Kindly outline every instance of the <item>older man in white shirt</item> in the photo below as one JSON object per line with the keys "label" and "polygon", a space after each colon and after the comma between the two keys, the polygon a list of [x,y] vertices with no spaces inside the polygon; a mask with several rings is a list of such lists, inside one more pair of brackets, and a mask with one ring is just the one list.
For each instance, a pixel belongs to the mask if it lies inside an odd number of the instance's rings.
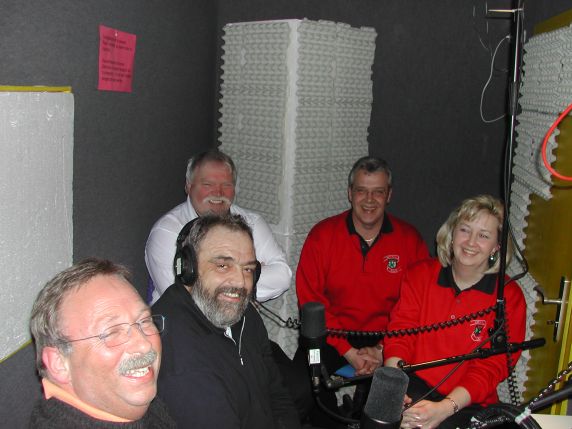
{"label": "older man in white shirt", "polygon": [[292,272],[287,264],[284,252],[275,240],[270,228],[261,215],[233,204],[237,174],[234,163],[229,156],[218,150],[210,150],[190,159],[187,166],[186,185],[187,200],[174,208],[159,219],[153,226],[147,241],[145,251],[145,261],[154,286],[152,300],[153,304],[169,286],[174,283],[174,274],[173,263],[176,251],[176,243],[178,235],[185,224],[199,216],[209,213],[221,214],[230,212],[241,215],[252,229],[256,255],[263,268],[257,284],[256,298],[261,302],[278,297],[289,288]]}

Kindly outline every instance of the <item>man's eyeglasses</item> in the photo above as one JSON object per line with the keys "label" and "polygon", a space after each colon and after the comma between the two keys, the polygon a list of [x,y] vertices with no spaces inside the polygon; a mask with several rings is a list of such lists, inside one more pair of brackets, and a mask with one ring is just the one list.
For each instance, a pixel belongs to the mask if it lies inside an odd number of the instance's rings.
{"label": "man's eyeglasses", "polygon": [[131,329],[136,324],[140,331],[146,336],[158,335],[164,331],[165,319],[164,315],[153,315],[132,323],[122,323],[106,328],[101,334],[84,338],[71,340],[62,340],[61,343],[69,343],[81,341],[94,338],[98,338],[103,341],[107,347],[115,347],[123,344],[129,341],[131,337]]}

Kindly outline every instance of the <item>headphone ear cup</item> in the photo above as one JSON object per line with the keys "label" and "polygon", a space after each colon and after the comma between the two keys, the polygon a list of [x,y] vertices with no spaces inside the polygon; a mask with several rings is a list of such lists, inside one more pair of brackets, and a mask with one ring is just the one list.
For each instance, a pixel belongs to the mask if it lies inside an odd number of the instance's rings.
{"label": "headphone ear cup", "polygon": [[189,234],[193,225],[198,218],[193,219],[183,226],[176,240],[176,252],[173,262],[173,266],[175,277],[175,281],[187,285],[193,285],[197,279],[197,262],[195,253],[191,246],[183,246],[183,243]]}
{"label": "headphone ear cup", "polygon": [[256,286],[261,274],[261,265],[259,261],[256,261],[256,265],[255,270],[253,277],[253,282],[252,295],[251,293],[252,300],[256,300],[256,296],[257,290]]}
{"label": "headphone ear cup", "polygon": [[256,285],[260,277],[261,273],[261,263],[258,261],[257,260],[253,281],[253,287],[256,287]]}
{"label": "headphone ear cup", "polygon": [[178,260],[179,262],[175,262],[178,267],[180,264],[180,274],[176,273],[177,277],[183,285],[191,286],[196,282],[198,275],[198,271],[196,255],[193,249],[189,246],[184,246],[178,253]]}

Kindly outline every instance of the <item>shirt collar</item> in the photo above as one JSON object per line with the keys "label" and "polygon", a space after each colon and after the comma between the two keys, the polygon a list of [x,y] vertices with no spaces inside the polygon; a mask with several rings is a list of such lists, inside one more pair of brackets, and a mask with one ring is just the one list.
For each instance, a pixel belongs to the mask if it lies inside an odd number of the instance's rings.
{"label": "shirt collar", "polygon": [[[386,212],[383,217],[382,225],[378,234],[378,237],[382,233],[389,233],[393,232],[393,227],[391,222]],[[346,224],[349,234],[359,235],[356,230],[353,221],[352,214],[352,210],[350,209],[347,214],[346,219]],[[375,240],[377,242],[377,236]]]}
{"label": "shirt collar", "polygon": [[71,406],[96,419],[113,422],[130,422],[133,420],[128,420],[99,409],[83,401],[76,396],[57,385],[46,378],[42,378],[42,383],[46,400],[53,397]]}
{"label": "shirt collar", "polygon": [[[476,290],[491,295],[495,292],[497,279],[497,273],[486,274],[475,284],[464,290]],[[457,294],[462,292],[456,284],[454,279],[451,266],[441,267],[437,282],[438,286],[454,289]]]}
{"label": "shirt collar", "polygon": [[197,217],[198,217],[198,214],[196,212],[196,211],[193,206],[189,196],[187,195],[186,205],[187,213],[187,218],[191,220]]}

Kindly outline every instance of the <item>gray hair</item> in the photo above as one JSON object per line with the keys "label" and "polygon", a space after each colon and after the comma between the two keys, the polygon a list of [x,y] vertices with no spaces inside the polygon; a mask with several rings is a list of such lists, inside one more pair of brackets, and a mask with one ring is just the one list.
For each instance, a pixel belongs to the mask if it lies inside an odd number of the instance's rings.
{"label": "gray hair", "polygon": [[[453,257],[453,250],[452,246],[453,232],[460,221],[472,221],[477,217],[478,213],[483,210],[497,219],[499,224],[498,229],[498,239],[500,244],[501,235],[504,217],[504,205],[500,200],[490,195],[478,195],[478,196],[464,200],[460,206],[453,210],[446,221],[440,228],[437,233],[436,240],[438,257],[441,265],[445,267],[451,265]],[[507,244],[506,264],[508,265],[512,256],[512,241],[509,235],[509,240]],[[500,257],[495,262],[484,274],[497,273],[500,265]]]}
{"label": "gray hair", "polygon": [[62,333],[59,323],[60,316],[59,311],[63,301],[70,292],[77,290],[87,283],[97,275],[115,275],[130,283],[130,273],[124,266],[116,264],[108,260],[89,258],[71,266],[58,274],[45,285],[39,293],[33,305],[30,320],[30,330],[36,347],[36,366],[40,377],[47,377],[46,367],[43,362],[42,356],[44,347],[57,347],[63,355],[71,354],[71,345],[64,342],[69,339]]}
{"label": "gray hair", "polygon": [[380,158],[372,156],[364,156],[356,161],[353,166],[349,174],[348,179],[348,187],[351,188],[354,181],[355,175],[359,170],[363,170],[368,173],[385,172],[388,177],[388,185],[391,186],[392,182],[392,173],[387,162]]}
{"label": "gray hair", "polygon": [[228,213],[230,214],[220,215],[208,214],[198,217],[193,223],[188,235],[183,242],[183,246],[187,246],[191,247],[198,259],[199,249],[200,245],[208,233],[210,231],[216,227],[223,227],[233,232],[243,232],[247,234],[252,242],[253,240],[252,230],[241,215]]}
{"label": "gray hair", "polygon": [[236,185],[237,179],[237,170],[233,161],[228,155],[217,149],[216,149],[203,152],[189,159],[186,171],[186,181],[187,185],[191,185],[194,173],[199,167],[208,162],[217,162],[225,164],[230,168],[233,179],[233,184]]}

